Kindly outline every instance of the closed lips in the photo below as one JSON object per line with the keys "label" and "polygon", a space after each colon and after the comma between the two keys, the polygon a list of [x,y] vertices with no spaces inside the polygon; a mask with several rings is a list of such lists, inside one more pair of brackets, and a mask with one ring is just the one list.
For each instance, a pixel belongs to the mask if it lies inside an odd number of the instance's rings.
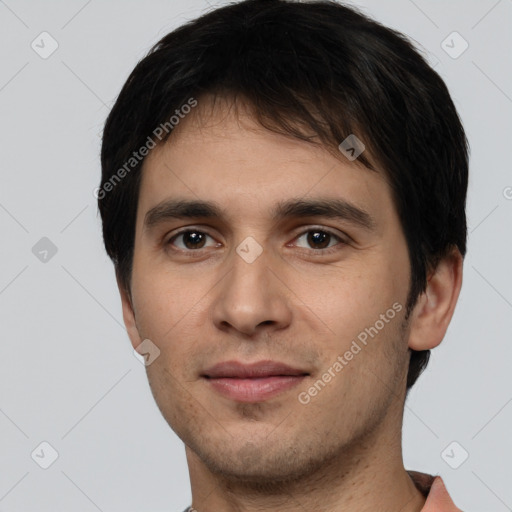
{"label": "closed lips", "polygon": [[310,375],[307,371],[289,366],[283,363],[266,360],[248,364],[241,363],[237,361],[230,361],[219,363],[208,369],[201,375],[206,378],[236,378],[240,379],[259,378],[285,376],[301,376]]}

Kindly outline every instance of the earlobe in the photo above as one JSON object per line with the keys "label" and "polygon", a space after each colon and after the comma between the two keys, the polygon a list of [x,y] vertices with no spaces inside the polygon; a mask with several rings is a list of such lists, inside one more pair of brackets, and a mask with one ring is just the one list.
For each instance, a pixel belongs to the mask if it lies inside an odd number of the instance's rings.
{"label": "earlobe", "polygon": [[123,320],[132,345],[134,349],[140,344],[142,340],[139,334],[136,322],[134,309],[131,298],[121,281],[118,275],[116,275],[117,284],[121,299],[122,304]]}
{"label": "earlobe", "polygon": [[443,339],[453,315],[462,284],[463,259],[458,249],[454,248],[447,256],[440,261],[428,279],[425,292],[419,297],[411,315],[410,330],[408,345],[413,351],[428,350],[439,345]]}

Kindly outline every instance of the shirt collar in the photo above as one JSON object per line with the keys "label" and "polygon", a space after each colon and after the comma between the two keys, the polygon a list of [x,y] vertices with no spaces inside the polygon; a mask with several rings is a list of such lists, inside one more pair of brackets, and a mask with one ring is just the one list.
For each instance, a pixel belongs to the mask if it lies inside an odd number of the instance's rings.
{"label": "shirt collar", "polygon": [[421,511],[422,512],[463,512],[458,508],[457,508],[451,498],[441,477],[415,471],[407,471],[412,480],[418,489],[426,498],[425,504]]}

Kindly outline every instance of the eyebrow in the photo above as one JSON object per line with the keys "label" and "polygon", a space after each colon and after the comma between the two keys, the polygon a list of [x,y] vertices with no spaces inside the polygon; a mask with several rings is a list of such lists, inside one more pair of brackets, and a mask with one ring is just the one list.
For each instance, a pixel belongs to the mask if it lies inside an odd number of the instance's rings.
{"label": "eyebrow", "polygon": [[[322,217],[346,221],[370,231],[375,229],[376,221],[368,212],[353,204],[343,199],[326,198],[306,199],[297,198],[279,202],[271,209],[271,216],[274,221],[278,221],[293,218]],[[163,202],[149,210],[146,214],[144,220],[144,226],[149,229],[172,219],[217,219],[225,221],[227,217],[225,210],[217,203],[211,201],[176,199],[171,199]]]}

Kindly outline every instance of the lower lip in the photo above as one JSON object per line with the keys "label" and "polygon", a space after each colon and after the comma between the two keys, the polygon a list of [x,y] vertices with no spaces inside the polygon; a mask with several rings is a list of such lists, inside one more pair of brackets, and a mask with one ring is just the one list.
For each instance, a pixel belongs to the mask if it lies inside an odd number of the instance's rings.
{"label": "lower lip", "polygon": [[207,378],[206,380],[212,387],[216,391],[222,395],[230,399],[242,402],[260,402],[274,397],[287,390],[291,389],[301,383],[305,376],[302,375],[298,376],[274,376],[258,378]]}

